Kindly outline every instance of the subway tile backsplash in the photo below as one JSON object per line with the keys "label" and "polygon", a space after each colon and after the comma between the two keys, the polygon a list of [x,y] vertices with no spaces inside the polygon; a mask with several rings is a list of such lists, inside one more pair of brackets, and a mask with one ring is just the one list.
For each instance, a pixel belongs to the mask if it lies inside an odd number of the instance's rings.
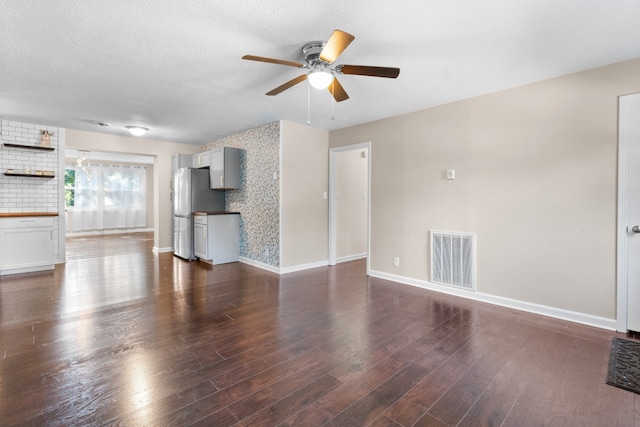
{"label": "subway tile backsplash", "polygon": [[[60,175],[59,166],[59,129],[55,127],[6,120],[2,120],[0,131],[0,213],[41,212],[59,212],[60,193],[64,180]],[[27,146],[39,146],[43,129],[53,133],[50,139],[54,151],[9,147],[4,144],[19,144]],[[40,170],[54,171],[55,176],[51,178],[11,176],[4,175],[11,168],[17,173],[34,172]],[[54,244],[56,260],[58,257],[58,222],[56,221],[54,231]]]}

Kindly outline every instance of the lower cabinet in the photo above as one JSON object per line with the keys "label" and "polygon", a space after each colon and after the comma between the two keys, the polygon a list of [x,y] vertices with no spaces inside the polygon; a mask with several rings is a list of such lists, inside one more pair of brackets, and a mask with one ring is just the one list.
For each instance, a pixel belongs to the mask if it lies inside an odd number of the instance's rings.
{"label": "lower cabinet", "polygon": [[0,218],[0,275],[4,275],[54,269],[54,250],[53,239],[54,217],[12,217],[10,218]]}
{"label": "lower cabinet", "polygon": [[194,215],[194,255],[201,259],[209,259],[208,242],[208,234],[207,215]]}
{"label": "lower cabinet", "polygon": [[194,215],[194,249],[195,255],[201,260],[213,264],[220,264],[239,261],[240,229],[240,214],[216,214],[214,215]]}

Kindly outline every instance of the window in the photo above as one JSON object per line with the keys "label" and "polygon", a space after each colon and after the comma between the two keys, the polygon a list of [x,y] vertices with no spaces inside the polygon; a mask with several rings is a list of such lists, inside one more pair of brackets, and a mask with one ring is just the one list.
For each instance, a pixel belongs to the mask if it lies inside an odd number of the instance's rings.
{"label": "window", "polygon": [[65,170],[65,204],[66,208],[74,206],[75,198],[75,168],[66,167]]}
{"label": "window", "polygon": [[73,206],[72,213],[71,228],[73,232],[83,231],[146,227],[146,168],[139,166],[89,164],[82,167],[70,168],[65,171],[65,202],[67,206]]}

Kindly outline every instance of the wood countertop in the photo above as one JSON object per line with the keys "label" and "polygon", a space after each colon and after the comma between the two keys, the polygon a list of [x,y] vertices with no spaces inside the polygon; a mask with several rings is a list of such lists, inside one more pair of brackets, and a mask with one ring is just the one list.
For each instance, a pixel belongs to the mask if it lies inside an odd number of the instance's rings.
{"label": "wood countertop", "polygon": [[224,215],[235,214],[239,215],[241,213],[237,212],[217,211],[213,211],[209,212],[205,211],[197,211],[192,213],[195,215]]}
{"label": "wood countertop", "polygon": [[10,213],[0,213],[0,218],[5,217],[29,217],[50,216],[59,216],[59,214],[55,212],[12,212]]}

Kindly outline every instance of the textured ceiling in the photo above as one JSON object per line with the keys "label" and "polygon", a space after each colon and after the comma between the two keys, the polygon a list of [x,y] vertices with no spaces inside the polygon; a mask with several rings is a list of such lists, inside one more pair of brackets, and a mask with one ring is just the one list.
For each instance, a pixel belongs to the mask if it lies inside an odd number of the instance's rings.
{"label": "textured ceiling", "polygon": [[[640,0],[425,0],[275,1],[65,0],[0,0],[0,118],[106,133],[125,134],[124,125],[141,125],[150,128],[149,139],[201,144],[280,119],[306,124],[308,113],[313,127],[333,130],[607,64],[640,57]],[[305,82],[272,98],[264,93],[302,73],[293,67],[241,60],[244,53],[302,62],[301,46],[310,41],[328,39],[334,29],[344,30],[357,37],[335,63],[400,67],[401,73],[397,80],[348,75],[339,78],[351,99],[334,104],[328,91],[308,90]],[[93,124],[98,121],[112,124],[106,129]]]}

